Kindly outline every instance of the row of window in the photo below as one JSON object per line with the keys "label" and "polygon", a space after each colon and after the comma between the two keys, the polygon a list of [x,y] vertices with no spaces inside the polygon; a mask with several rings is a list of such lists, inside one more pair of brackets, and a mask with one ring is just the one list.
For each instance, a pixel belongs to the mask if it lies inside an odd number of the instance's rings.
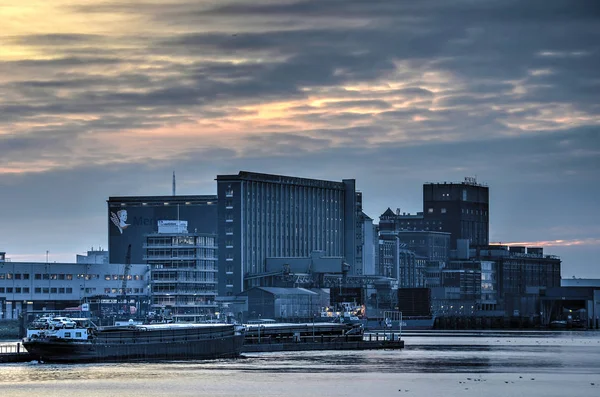
{"label": "row of window", "polygon": [[[118,275],[114,274],[110,275],[111,274],[107,274],[103,276],[106,281],[115,280],[124,280],[124,275]],[[128,275],[127,280],[144,280],[144,276],[142,275]]]}
{"label": "row of window", "polygon": [[[38,273],[34,275],[34,280],[71,280],[75,279],[90,280],[99,279],[101,275],[97,274],[44,274]],[[30,274],[24,273],[25,274],[17,273],[0,273],[0,280],[30,280]],[[122,275],[110,275],[108,274],[104,276],[104,280],[123,280],[124,276]],[[127,280],[143,280],[144,276],[142,275],[129,275]]]}
{"label": "row of window", "polygon": [[[48,294],[50,293],[55,294],[59,293],[63,294],[64,293],[68,293],[68,294],[72,293],[72,288],[35,288],[34,291],[35,294],[42,294],[40,293]],[[30,293],[30,287],[0,287],[0,293],[18,293],[16,294],[22,293],[26,294]]]}
{"label": "row of window", "polygon": [[[123,289],[121,288],[105,288],[104,291],[105,294],[123,294]],[[142,293],[144,292],[144,288],[126,288],[126,294],[138,293]]]}
{"label": "row of window", "polygon": [[156,237],[149,237],[147,241],[149,246],[180,246],[184,245],[195,246],[215,246],[215,238],[208,236],[182,236],[168,237],[158,236]]}
{"label": "row of window", "polygon": [[[36,287],[34,290],[34,294],[73,294],[73,289],[69,287],[61,288],[45,288]],[[26,294],[30,293],[30,287],[0,287],[0,293],[4,293],[8,294],[13,293],[19,294],[21,293]],[[123,294],[123,288],[105,288],[103,293],[110,294]],[[126,290],[128,294],[135,293],[143,293],[145,288],[127,288]],[[85,293],[87,294],[96,292],[96,288],[85,288]]]}

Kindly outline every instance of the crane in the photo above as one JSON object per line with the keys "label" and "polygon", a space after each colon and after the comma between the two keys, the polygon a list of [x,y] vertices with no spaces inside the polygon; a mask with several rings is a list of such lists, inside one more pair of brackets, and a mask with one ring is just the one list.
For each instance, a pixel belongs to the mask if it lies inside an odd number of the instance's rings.
{"label": "crane", "polygon": [[122,307],[124,313],[129,313],[129,306],[127,298],[127,285],[130,272],[131,264],[131,244],[129,244],[127,250],[124,267],[124,271],[122,283],[121,293],[123,305]]}
{"label": "crane", "polygon": [[131,244],[129,244],[128,247],[125,259],[124,272],[122,286],[122,293],[125,297],[126,295],[126,291],[131,265]]}

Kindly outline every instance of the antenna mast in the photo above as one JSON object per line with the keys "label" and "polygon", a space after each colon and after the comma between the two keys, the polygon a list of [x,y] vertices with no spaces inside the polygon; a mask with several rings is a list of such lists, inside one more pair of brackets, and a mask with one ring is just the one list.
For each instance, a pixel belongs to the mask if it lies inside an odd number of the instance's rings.
{"label": "antenna mast", "polygon": [[175,196],[176,194],[176,180],[175,173],[173,170],[172,185],[172,195]]}

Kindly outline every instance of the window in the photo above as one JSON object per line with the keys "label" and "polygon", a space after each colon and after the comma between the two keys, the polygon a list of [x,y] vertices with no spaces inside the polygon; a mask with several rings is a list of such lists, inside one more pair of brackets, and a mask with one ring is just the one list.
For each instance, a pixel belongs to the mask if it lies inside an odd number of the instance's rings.
{"label": "window", "polygon": [[13,292],[13,288],[11,287],[7,287],[6,289],[6,293],[11,293]]}
{"label": "window", "polygon": [[445,214],[447,210],[445,209],[447,208],[441,208],[441,213],[444,214]]}
{"label": "window", "polygon": [[34,293],[38,294],[42,293],[42,292],[41,288],[37,287],[36,287],[34,291]]}
{"label": "window", "polygon": [[17,279],[21,279],[21,277],[22,275],[18,273],[14,275],[14,278]]}
{"label": "window", "polygon": [[52,294],[56,294],[57,292],[57,288],[51,288],[50,291]]}
{"label": "window", "polygon": [[23,293],[30,293],[30,288],[28,287],[24,287],[23,289]]}
{"label": "window", "polygon": [[23,274],[23,278],[24,280],[28,280],[30,279],[30,275],[28,274]]}
{"label": "window", "polygon": [[15,293],[21,293],[21,288],[20,287],[16,287],[15,289]]}
{"label": "window", "polygon": [[71,337],[71,333],[69,332],[65,332],[64,335],[66,338],[70,338]]}
{"label": "window", "polygon": [[35,274],[34,277],[35,280],[40,280],[42,279],[42,275],[40,274]]}
{"label": "window", "polygon": [[73,288],[66,288],[66,293],[71,294],[73,292],[72,289]]}
{"label": "window", "polygon": [[66,274],[66,280],[71,280],[73,279],[73,275],[71,274]]}
{"label": "window", "polygon": [[58,290],[60,294],[64,294],[65,292],[65,288],[59,288]]}
{"label": "window", "polygon": [[0,293],[5,293],[5,288],[4,287],[0,287]]}
{"label": "window", "polygon": [[434,209],[432,208],[428,208],[428,213],[433,213],[434,211]]}
{"label": "window", "polygon": [[46,273],[47,274],[43,274],[42,278],[45,280],[49,280],[50,279],[50,275]]}

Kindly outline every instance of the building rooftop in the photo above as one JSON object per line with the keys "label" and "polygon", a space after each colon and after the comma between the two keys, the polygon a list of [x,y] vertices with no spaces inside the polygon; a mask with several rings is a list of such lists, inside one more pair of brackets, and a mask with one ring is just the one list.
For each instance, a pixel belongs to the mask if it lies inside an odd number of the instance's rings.
{"label": "building rooftop", "polygon": [[241,171],[236,175],[217,175],[216,181],[241,180],[245,180],[267,182],[280,184],[299,185],[313,187],[323,187],[343,190],[345,186],[343,182],[330,181],[324,180],[304,178],[280,175],[268,174],[245,171]]}

